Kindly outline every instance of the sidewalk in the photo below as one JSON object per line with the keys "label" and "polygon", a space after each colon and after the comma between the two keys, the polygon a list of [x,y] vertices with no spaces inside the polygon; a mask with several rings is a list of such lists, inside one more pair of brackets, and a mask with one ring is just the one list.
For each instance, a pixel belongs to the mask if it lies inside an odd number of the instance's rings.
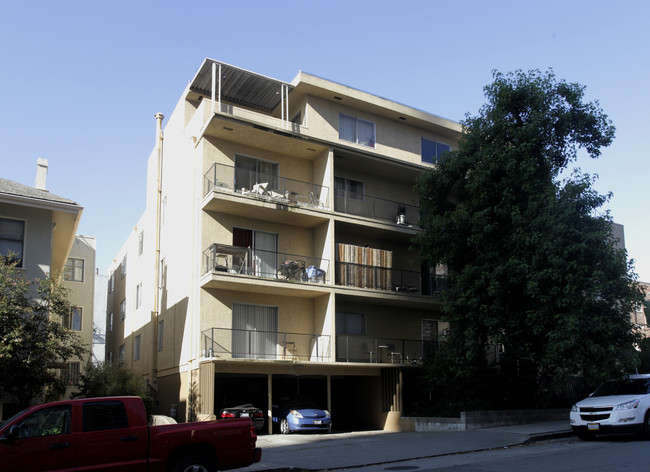
{"label": "sidewalk", "polygon": [[262,436],[258,437],[257,445],[263,449],[261,462],[242,470],[251,471],[264,471],[296,469],[313,470],[354,468],[360,466],[386,464],[412,459],[425,458],[508,447],[527,444],[533,441],[570,436],[572,432],[568,421],[554,422],[481,429],[461,432],[422,432],[392,433],[380,431],[307,435],[302,434]]}

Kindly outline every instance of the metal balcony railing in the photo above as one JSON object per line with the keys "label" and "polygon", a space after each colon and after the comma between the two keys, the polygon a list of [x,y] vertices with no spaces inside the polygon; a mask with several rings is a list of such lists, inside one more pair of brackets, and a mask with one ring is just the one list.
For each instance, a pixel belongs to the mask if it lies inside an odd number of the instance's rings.
{"label": "metal balcony railing", "polygon": [[214,163],[204,176],[204,196],[214,190],[237,193],[248,197],[302,207],[312,208],[329,209],[329,188],[324,186],[278,176],[271,173],[265,173]]}
{"label": "metal balcony railing", "polygon": [[203,252],[203,273],[220,272],[231,274],[241,274],[292,282],[317,283],[325,283],[329,282],[330,266],[330,260],[308,256],[240,247],[215,243]]}
{"label": "metal balcony railing", "polygon": [[371,218],[391,221],[400,225],[409,226],[417,226],[419,219],[419,207],[407,203],[394,201],[368,195],[358,195],[354,197],[349,196],[345,192],[336,190],[334,198],[334,210],[342,213]]}
{"label": "metal balcony railing", "polygon": [[434,295],[447,289],[447,277],[430,275],[424,277],[420,271],[412,271],[351,263],[347,263],[336,261],[335,284],[354,287],[413,294]]}
{"label": "metal balcony railing", "polygon": [[202,332],[202,357],[211,358],[276,360],[312,362],[331,362],[331,337],[328,335],[242,329],[218,328],[214,327]]}
{"label": "metal balcony railing", "polygon": [[403,364],[421,364],[433,353],[438,349],[438,342],[409,339],[371,337],[358,335],[336,335],[336,362],[378,363]]}

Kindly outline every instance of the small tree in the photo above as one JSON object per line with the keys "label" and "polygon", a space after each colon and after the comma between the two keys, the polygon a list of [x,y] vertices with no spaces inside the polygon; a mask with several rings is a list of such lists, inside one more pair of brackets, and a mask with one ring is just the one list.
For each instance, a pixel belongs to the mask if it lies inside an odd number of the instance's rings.
{"label": "small tree", "polygon": [[10,258],[0,257],[0,392],[13,397],[22,405],[27,405],[40,394],[49,389],[57,389],[58,377],[55,365],[63,363],[72,358],[82,358],[88,352],[79,336],[62,325],[60,320],[71,312],[72,307],[67,298],[67,290],[52,278],[27,281]]}
{"label": "small tree", "polygon": [[152,411],[153,401],[148,392],[142,377],[124,366],[107,362],[101,362],[95,365],[91,362],[89,362],[85,371],[80,377],[79,391],[72,396],[79,398],[101,397],[110,396],[138,396],[142,398],[149,413]]}

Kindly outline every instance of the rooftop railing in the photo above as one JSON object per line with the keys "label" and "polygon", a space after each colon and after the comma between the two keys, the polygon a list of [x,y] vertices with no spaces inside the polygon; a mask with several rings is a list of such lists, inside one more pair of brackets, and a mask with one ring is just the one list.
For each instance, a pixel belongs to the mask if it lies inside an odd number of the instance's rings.
{"label": "rooftop railing", "polygon": [[434,352],[438,349],[438,342],[411,339],[389,338],[373,337],[358,335],[336,335],[336,362],[376,363],[405,364],[421,364]]}
{"label": "rooftop railing", "polygon": [[203,273],[219,272],[231,274],[242,274],[291,282],[312,283],[325,283],[329,282],[330,264],[329,259],[323,259],[310,256],[254,249],[214,243],[203,252]]}
{"label": "rooftop railing", "polygon": [[278,176],[266,173],[215,163],[210,168],[204,176],[204,196],[213,190],[237,193],[252,198],[301,207],[329,209],[329,188],[324,186]]}
{"label": "rooftop railing", "polygon": [[275,360],[313,362],[331,362],[331,337],[328,335],[242,329],[219,328],[213,327],[202,332],[202,357],[211,358]]}

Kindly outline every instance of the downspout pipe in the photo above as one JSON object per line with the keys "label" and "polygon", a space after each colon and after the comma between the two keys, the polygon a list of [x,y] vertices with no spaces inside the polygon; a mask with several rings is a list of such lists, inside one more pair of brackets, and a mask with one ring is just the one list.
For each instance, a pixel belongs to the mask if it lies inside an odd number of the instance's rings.
{"label": "downspout pipe", "polygon": [[160,312],[159,304],[160,298],[160,263],[161,259],[160,255],[162,194],[163,147],[163,143],[164,137],[162,129],[162,123],[165,116],[161,113],[155,114],[156,124],[157,171],[156,204],[155,238],[154,285],[154,295],[152,315],[154,338],[152,344],[152,379],[157,384],[158,336],[158,320]]}

